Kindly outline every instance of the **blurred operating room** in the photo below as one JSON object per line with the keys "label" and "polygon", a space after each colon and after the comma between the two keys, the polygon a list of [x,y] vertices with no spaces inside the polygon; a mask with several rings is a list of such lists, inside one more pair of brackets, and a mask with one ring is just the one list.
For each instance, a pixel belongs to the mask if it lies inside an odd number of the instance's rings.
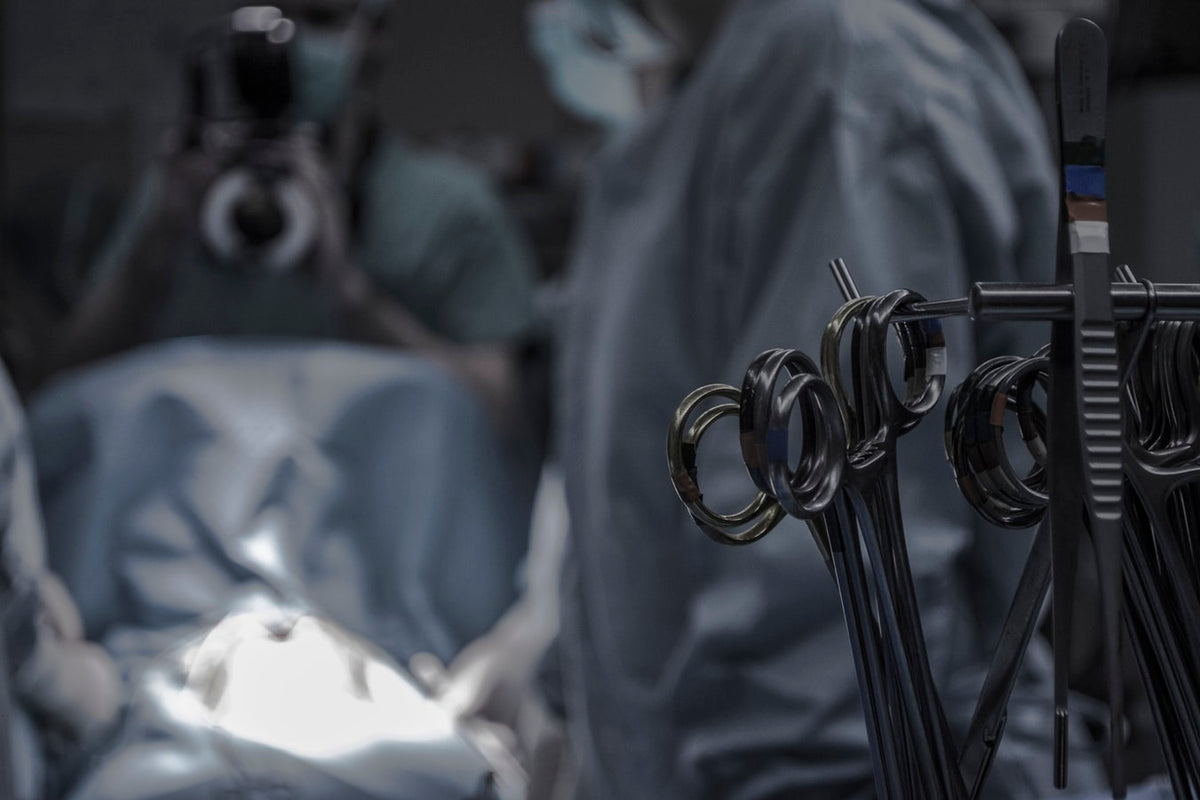
{"label": "blurred operating room", "polygon": [[[283,798],[613,800],[1106,797],[1118,782],[1143,798],[1172,797],[1200,753],[1173,754],[1128,642],[1122,655],[1124,776],[1113,778],[1100,577],[1083,541],[1069,657],[1055,651],[1048,603],[1036,606],[1036,629],[987,790],[955,778],[938,790],[879,755],[837,585],[801,522],[755,547],[722,549],[696,531],[663,451],[673,407],[696,385],[742,382],[746,363],[767,347],[815,347],[841,299],[825,264],[843,256],[868,296],[907,286],[933,299],[964,293],[971,282],[1053,280],[1057,132],[1055,36],[1074,17],[1095,20],[1108,45],[1107,184],[1112,263],[1153,282],[1200,282],[1200,5],[1190,0],[172,0],[1,0],[0,50],[0,799]],[[929,420],[900,469],[909,554],[945,730],[962,737],[1032,537],[983,525],[954,487],[911,466],[945,462],[941,420]],[[1070,662],[1072,783],[1052,788],[1052,661]],[[732,507],[752,489],[736,434],[699,463],[711,501]],[[942,369],[953,382],[1004,346],[1030,354],[1043,338],[981,334],[956,354],[957,322],[948,323]]]}

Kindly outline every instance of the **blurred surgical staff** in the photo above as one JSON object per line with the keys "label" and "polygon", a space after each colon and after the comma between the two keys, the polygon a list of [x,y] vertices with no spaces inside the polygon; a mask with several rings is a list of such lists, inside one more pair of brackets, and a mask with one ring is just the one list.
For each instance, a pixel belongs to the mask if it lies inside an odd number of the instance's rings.
{"label": "blurred surgical staff", "polygon": [[[530,9],[531,43],[564,107],[603,125],[609,137],[588,172],[571,270],[570,308],[560,336],[560,443],[572,529],[563,580],[558,648],[563,710],[580,769],[578,797],[590,800],[732,800],[869,798],[874,791],[863,714],[838,596],[812,540],[795,520],[752,548],[722,549],[700,535],[670,488],[663,450],[666,427],[680,399],[710,381],[740,385],[748,363],[765,348],[793,347],[815,354],[825,323],[842,302],[825,264],[844,257],[865,294],[910,287],[932,298],[961,296],[970,280],[1045,280],[1053,273],[1056,188],[1041,119],[1017,65],[995,31],[971,4],[957,0],[548,0]],[[955,730],[963,733],[992,647],[987,609],[1013,566],[975,561],[976,521],[944,466],[938,424],[928,421],[901,443],[901,480],[909,550],[934,676]],[[1032,647],[986,796],[1027,799],[1051,793],[1049,686],[1044,650]],[[703,467],[709,507],[732,510],[744,504],[751,486],[733,435],[709,437]],[[1003,331],[950,326],[951,380],[961,379],[982,354],[1025,347]],[[1072,761],[1071,787],[1082,792],[1102,784],[1096,762],[1081,754]]]}
{"label": "blurred surgical staff", "polygon": [[[282,199],[308,196],[315,206],[295,224],[297,239],[316,233],[311,252],[296,268],[274,268],[269,264],[222,264],[209,240],[222,241],[222,223],[210,214],[218,194],[234,184],[239,129],[218,122],[202,127],[197,142],[176,130],[166,154],[135,197],[97,265],[94,287],[47,355],[48,372],[58,370],[153,340],[199,334],[246,336],[336,337],[396,347],[432,357],[473,388],[499,421],[510,421],[518,406],[518,351],[535,326],[532,258],[526,242],[486,179],[464,163],[420,151],[380,128],[376,99],[390,0],[281,0],[266,11],[284,15],[271,41],[295,34],[287,47],[292,99],[285,112],[294,124],[259,149],[292,174],[296,188]],[[249,6],[234,12],[233,21],[262,18],[264,7]]]}

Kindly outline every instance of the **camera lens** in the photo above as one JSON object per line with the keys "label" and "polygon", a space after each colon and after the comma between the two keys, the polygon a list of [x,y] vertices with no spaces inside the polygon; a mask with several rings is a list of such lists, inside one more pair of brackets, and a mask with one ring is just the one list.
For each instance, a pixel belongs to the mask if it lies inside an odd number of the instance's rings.
{"label": "camera lens", "polygon": [[306,257],[318,235],[318,200],[301,181],[289,174],[268,174],[243,166],[235,166],[225,172],[214,181],[201,208],[200,223],[204,245],[216,264],[240,268],[260,268],[275,274],[282,274],[296,267]]}
{"label": "camera lens", "polygon": [[260,246],[279,236],[284,229],[285,219],[268,188],[259,183],[255,183],[246,188],[232,209],[234,225],[251,246]]}

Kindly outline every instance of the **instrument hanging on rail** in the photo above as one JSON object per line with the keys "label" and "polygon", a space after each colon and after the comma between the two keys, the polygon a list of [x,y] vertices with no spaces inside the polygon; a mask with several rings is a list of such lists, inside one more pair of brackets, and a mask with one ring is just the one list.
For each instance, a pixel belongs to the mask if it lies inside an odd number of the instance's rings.
{"label": "instrument hanging on rail", "polygon": [[[717,542],[744,546],[765,536],[787,515],[805,520],[840,593],[861,693],[879,798],[979,798],[1003,732],[1007,704],[1047,595],[1052,595],[1055,660],[1055,784],[1066,786],[1068,663],[1079,536],[1086,530],[1096,555],[1110,711],[1109,767],[1114,798],[1125,797],[1120,728],[1125,713],[1118,646],[1123,623],[1147,690],[1175,796],[1200,797],[1200,284],[1160,284],[1137,279],[1127,266],[1110,269],[1105,177],[1106,44],[1099,27],[1081,18],[1068,23],[1058,36],[1056,65],[1062,171],[1058,263],[1054,284],[975,283],[966,297],[932,302],[905,288],[880,296],[860,296],[844,262],[830,265],[847,302],[832,317],[823,335],[819,365],[801,351],[767,350],[749,365],[741,389],[719,383],[698,388],[683,400],[668,428],[667,455],[673,486],[699,528]],[[1052,321],[1051,342],[1034,354],[990,359],[950,392],[945,417],[946,456],[965,499],[989,522],[1007,528],[1038,528],[965,739],[955,743],[930,671],[906,548],[896,467],[897,441],[936,407],[946,385],[946,343],[940,319],[956,315],[976,321]],[[757,494],[741,511],[724,515],[705,506],[697,466],[697,448],[714,421],[737,416],[743,460]],[[902,397],[892,383],[888,363],[888,331],[899,341],[905,383]],[[1014,460],[1004,434],[1014,421],[1026,453]]]}

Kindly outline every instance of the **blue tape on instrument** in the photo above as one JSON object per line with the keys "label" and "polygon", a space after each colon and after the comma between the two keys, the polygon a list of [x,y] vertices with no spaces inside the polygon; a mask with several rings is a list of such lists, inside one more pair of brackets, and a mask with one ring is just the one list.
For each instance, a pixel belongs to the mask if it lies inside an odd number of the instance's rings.
{"label": "blue tape on instrument", "polygon": [[766,434],[766,453],[768,462],[775,463],[786,463],[788,455],[788,429],[781,429],[769,428]]}
{"label": "blue tape on instrument", "polygon": [[943,332],[943,325],[941,320],[936,318],[921,319],[921,326],[922,330],[927,336],[939,334]]}
{"label": "blue tape on instrument", "polygon": [[1065,168],[1065,187],[1067,192],[1072,194],[1100,199],[1105,199],[1106,195],[1105,178],[1105,168],[1101,166],[1067,164]]}

